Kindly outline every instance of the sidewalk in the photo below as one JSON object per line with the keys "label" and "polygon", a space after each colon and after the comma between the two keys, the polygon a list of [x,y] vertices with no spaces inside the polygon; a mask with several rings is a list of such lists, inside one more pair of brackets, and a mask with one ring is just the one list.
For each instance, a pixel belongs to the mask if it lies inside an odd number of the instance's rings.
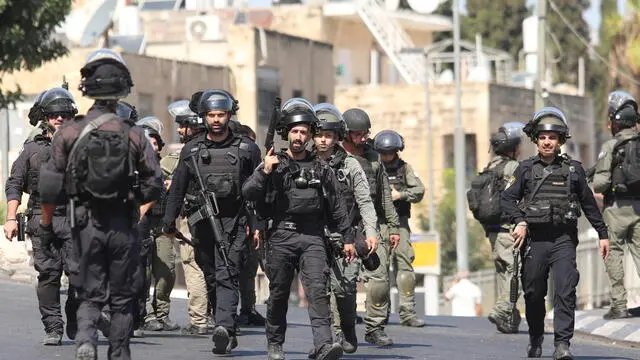
{"label": "sidewalk", "polygon": [[[636,345],[640,346],[640,308],[630,309],[630,312],[635,316],[631,318],[614,320],[605,320],[601,317],[608,311],[608,307],[602,309],[598,309],[583,311],[576,311],[575,320],[575,330],[576,334],[583,334],[592,335],[605,338],[612,341],[635,343]],[[553,319],[546,319],[546,324],[553,332]]]}

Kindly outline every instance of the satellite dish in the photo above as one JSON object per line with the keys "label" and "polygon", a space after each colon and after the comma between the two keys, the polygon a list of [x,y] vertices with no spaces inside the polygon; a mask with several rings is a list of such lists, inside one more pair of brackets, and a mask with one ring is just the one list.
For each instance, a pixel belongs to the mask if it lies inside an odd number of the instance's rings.
{"label": "satellite dish", "polygon": [[425,14],[429,14],[435,11],[442,1],[440,0],[406,0],[410,8],[414,11],[418,13]]}
{"label": "satellite dish", "polygon": [[388,11],[397,11],[400,5],[400,0],[384,0],[385,5],[385,9]]}
{"label": "satellite dish", "polygon": [[118,4],[118,0],[90,0],[86,5],[79,9],[72,11],[67,18],[65,27],[67,37],[74,43],[82,47],[90,46],[95,43],[98,38],[108,29],[112,21],[112,18]]}

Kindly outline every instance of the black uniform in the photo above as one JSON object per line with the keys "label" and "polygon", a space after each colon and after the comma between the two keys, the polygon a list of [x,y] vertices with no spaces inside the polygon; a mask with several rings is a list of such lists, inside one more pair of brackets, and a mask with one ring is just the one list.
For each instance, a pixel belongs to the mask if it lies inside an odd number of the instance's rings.
{"label": "black uniform", "polygon": [[[335,222],[338,231],[343,234],[345,243],[353,243],[353,235],[344,199],[338,196],[337,190],[339,185],[334,173],[326,163],[311,153],[302,161],[294,160],[285,153],[278,153],[279,164],[275,166],[271,174],[267,175],[261,165],[243,185],[243,194],[248,201],[256,201],[261,213],[269,215],[273,221],[273,225],[266,235],[267,241],[266,273],[270,282],[269,286],[270,294],[268,302],[266,332],[269,345],[280,345],[284,343],[287,324],[286,317],[290,290],[295,270],[298,269],[309,304],[308,310],[313,334],[315,350],[319,350],[325,345],[332,344],[331,321],[329,298],[327,290],[329,271],[326,245],[323,232],[329,218]],[[310,186],[312,176],[307,177],[307,188],[298,188],[296,184],[302,169],[309,175],[313,169],[318,186]]]}
{"label": "black uniform", "polygon": [[[78,265],[73,260],[71,246],[71,234],[67,218],[66,203],[66,198],[63,193],[59,196],[53,219],[53,230],[58,242],[62,243],[60,250],[43,251],[38,234],[40,215],[40,197],[38,191],[39,170],[51,156],[51,139],[42,134],[26,141],[20,154],[12,166],[10,175],[5,186],[6,201],[16,200],[20,202],[23,192],[31,194],[27,205],[28,221],[26,231],[32,242],[34,266],[38,273],[37,295],[45,333],[54,332],[62,336],[64,322],[62,317],[59,292],[61,285],[62,271],[68,276],[70,269]],[[65,309],[67,317],[67,336],[74,340],[77,326],[76,319],[76,313],[78,306],[73,285],[70,284]]]}
{"label": "black uniform", "polygon": [[[576,301],[576,289],[579,279],[579,274],[576,267],[576,247],[578,243],[577,222],[581,208],[601,239],[608,239],[607,228],[597,207],[593,194],[587,184],[585,172],[580,162],[570,159],[565,155],[557,156],[552,164],[545,164],[538,155],[521,162],[515,173],[515,183],[502,193],[501,206],[511,223],[516,224],[526,220],[528,227],[528,242],[522,249],[522,281],[526,306],[526,314],[530,337],[541,337],[544,333],[545,301],[549,269],[553,268],[555,293],[554,300],[554,341],[556,346],[560,343],[568,344],[573,336]],[[524,198],[524,204],[517,203]]]}
{"label": "black uniform", "polygon": [[[165,228],[172,228],[184,202],[184,214],[188,220],[195,243],[195,259],[205,276],[210,304],[216,306],[215,313],[216,325],[224,327],[231,335],[235,335],[235,320],[238,303],[238,286],[237,279],[243,265],[246,252],[246,234],[247,216],[241,192],[242,185],[260,162],[260,151],[256,144],[246,138],[238,137],[229,130],[229,135],[223,142],[214,142],[207,138],[208,133],[199,134],[183,146],[178,165],[173,175],[165,216],[163,221]],[[199,187],[193,167],[192,157],[195,157],[203,182],[207,188],[215,193],[220,212],[218,216],[222,224],[223,231],[228,237],[229,250],[227,256],[232,274],[227,270],[214,242],[213,231],[202,206],[203,201],[198,194]]]}
{"label": "black uniform", "polygon": [[[138,219],[137,205],[159,200],[162,184],[161,170],[155,154],[142,129],[115,117],[115,109],[95,104],[84,117],[68,124],[57,132],[53,140],[52,160],[42,169],[41,176],[45,186],[40,186],[43,203],[47,204],[62,178],[76,204],[73,210],[75,226],[72,230],[73,245],[79,258],[78,271],[69,278],[79,289],[78,293],[81,303],[78,312],[78,333],[76,341],[80,345],[88,343],[96,347],[98,340],[96,328],[102,307],[108,304],[111,312],[111,321],[109,339],[109,359],[130,359],[129,340],[133,318],[133,305],[136,293],[141,285],[135,281],[135,273],[139,264],[140,246],[135,226]],[[113,187],[118,187],[118,199],[102,200],[85,192],[75,192],[70,186],[77,173],[68,162],[74,163],[69,157],[71,148],[88,122],[108,113],[113,114],[113,118],[100,126],[98,130],[114,134],[121,134],[128,137],[128,160],[132,170],[137,170],[140,185],[133,194],[137,203],[127,200],[127,194],[120,198],[121,192],[135,187],[131,178],[124,177],[121,183],[96,184],[95,187],[101,187],[106,191]],[[93,160],[88,171],[108,171],[110,167]]]}

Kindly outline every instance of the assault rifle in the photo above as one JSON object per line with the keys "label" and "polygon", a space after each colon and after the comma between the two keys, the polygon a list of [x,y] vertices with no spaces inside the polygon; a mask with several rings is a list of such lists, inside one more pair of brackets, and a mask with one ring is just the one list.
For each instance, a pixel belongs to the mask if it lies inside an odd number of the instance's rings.
{"label": "assault rifle", "polygon": [[274,101],[274,105],[269,122],[269,125],[264,145],[267,152],[274,146],[274,138],[280,119],[281,97],[277,97]]}
{"label": "assault rifle", "polygon": [[214,241],[217,249],[229,274],[230,277],[233,277],[233,273],[230,267],[227,256],[229,248],[229,246],[224,234],[220,220],[217,218],[219,211],[215,193],[208,191],[203,182],[196,158],[197,154],[194,154],[191,158],[193,167],[199,187],[199,194],[203,202],[201,211],[204,211],[204,215],[209,222],[213,232]]}
{"label": "assault rifle", "polygon": [[69,89],[69,85],[66,79],[66,76],[63,76],[63,81],[61,86],[63,89],[67,90]]}
{"label": "assault rifle", "polygon": [[510,282],[510,303],[511,307],[510,318],[510,325],[513,327],[516,322],[515,316],[515,312],[518,311],[517,306],[519,287],[519,270],[520,265],[519,256],[519,248],[514,247],[513,251],[514,263],[514,270],[513,275]]}

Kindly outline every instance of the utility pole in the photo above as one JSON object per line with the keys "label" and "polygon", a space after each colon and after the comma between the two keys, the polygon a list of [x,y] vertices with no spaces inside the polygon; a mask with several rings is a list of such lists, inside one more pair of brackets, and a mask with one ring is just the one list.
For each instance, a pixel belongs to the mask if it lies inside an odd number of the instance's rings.
{"label": "utility pole", "polygon": [[544,106],[543,89],[543,83],[546,71],[546,59],[545,55],[546,37],[546,24],[547,0],[537,0],[537,7],[538,19],[537,23],[538,27],[537,32],[537,63],[535,89],[535,109],[536,111]]}
{"label": "utility pole", "polygon": [[455,186],[456,204],[456,244],[457,266],[457,270],[468,270],[468,250],[466,198],[465,148],[465,136],[461,116],[461,77],[460,34],[459,0],[453,0],[453,17],[454,53],[455,61],[454,65],[455,79],[455,120],[456,125],[454,135]]}

